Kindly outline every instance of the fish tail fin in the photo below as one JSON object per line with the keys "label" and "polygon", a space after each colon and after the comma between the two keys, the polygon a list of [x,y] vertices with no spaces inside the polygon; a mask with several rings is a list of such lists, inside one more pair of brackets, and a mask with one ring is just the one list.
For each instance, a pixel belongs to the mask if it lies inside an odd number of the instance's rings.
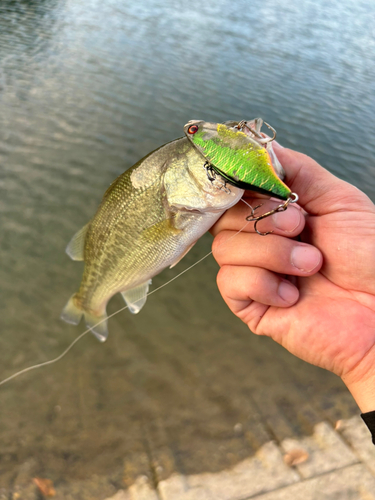
{"label": "fish tail fin", "polygon": [[60,318],[64,321],[71,324],[78,325],[80,322],[84,312],[82,309],[78,307],[75,300],[74,301],[76,293],[72,295],[62,311]]}
{"label": "fish tail fin", "polygon": [[100,342],[105,342],[108,336],[108,325],[107,314],[105,311],[103,315],[97,316],[85,310],[84,314],[86,325]]}
{"label": "fish tail fin", "polygon": [[75,300],[76,294],[71,296],[68,302],[64,308],[60,317],[64,321],[71,324],[78,325],[80,322],[83,315],[87,326],[96,337],[99,341],[103,342],[107,339],[108,335],[107,315],[105,311],[104,314],[98,316],[82,308],[77,305],[77,301]]}

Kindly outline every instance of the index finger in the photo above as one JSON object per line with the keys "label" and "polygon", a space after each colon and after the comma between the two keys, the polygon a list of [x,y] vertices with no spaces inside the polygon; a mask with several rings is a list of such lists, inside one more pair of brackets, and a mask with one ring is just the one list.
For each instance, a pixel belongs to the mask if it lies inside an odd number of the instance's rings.
{"label": "index finger", "polygon": [[[210,231],[215,237],[220,231],[227,230],[250,232],[254,232],[254,223],[245,221],[247,216],[251,215],[251,208],[255,209],[258,205],[260,207],[255,210],[255,215],[260,215],[276,208],[283,202],[277,200],[254,197],[246,197],[247,192],[244,198],[239,201],[236,205],[227,211],[211,229]],[[299,234],[303,230],[305,223],[304,215],[300,207],[293,205],[289,205],[286,211],[277,213],[260,221],[257,225],[257,229],[262,232],[267,232],[271,231],[277,234],[293,238]]]}
{"label": "index finger", "polygon": [[321,215],[334,212],[345,209],[356,209],[359,203],[363,203],[367,198],[367,202],[371,204],[371,202],[366,195],[350,184],[340,179],[328,171],[311,158],[301,153],[285,148],[274,142],[274,150],[286,173],[286,177],[284,181],[290,188],[294,192],[299,196],[299,203],[310,215]]}

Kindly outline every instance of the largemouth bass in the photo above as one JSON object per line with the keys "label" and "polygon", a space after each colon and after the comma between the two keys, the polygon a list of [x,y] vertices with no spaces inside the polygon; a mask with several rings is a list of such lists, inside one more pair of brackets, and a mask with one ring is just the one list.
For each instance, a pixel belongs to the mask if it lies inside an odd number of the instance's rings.
{"label": "largemouth bass", "polygon": [[108,334],[106,306],[112,296],[120,292],[132,313],[138,313],[145,304],[151,278],[167,267],[176,265],[203,234],[217,221],[223,212],[238,202],[243,193],[243,189],[232,186],[223,189],[208,178],[204,165],[206,159],[188,139],[184,137],[173,141],[152,152],[116,179],[106,192],[94,218],[74,236],[67,248],[68,255],[74,260],[84,260],[85,265],[80,289],[69,300],[62,313],[62,320],[78,325],[83,315],[87,325],[101,342],[106,340]]}

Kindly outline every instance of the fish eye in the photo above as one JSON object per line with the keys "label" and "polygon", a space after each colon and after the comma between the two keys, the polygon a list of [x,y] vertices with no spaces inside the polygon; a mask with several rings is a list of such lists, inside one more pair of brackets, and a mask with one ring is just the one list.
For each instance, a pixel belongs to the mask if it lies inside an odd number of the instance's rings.
{"label": "fish eye", "polygon": [[193,135],[194,134],[198,131],[199,127],[197,125],[193,125],[189,127],[188,132],[188,133]]}

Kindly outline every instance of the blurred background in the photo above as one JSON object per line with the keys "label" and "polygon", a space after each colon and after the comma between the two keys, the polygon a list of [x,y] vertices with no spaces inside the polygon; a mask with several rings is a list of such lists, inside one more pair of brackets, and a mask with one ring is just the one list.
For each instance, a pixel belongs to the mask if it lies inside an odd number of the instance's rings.
{"label": "blurred background", "polygon": [[[279,143],[307,153],[336,175],[352,183],[375,199],[374,97],[375,93],[374,28],[375,4],[369,0],[271,0],[264,2],[221,0],[206,2],[173,0],[1,0],[0,11],[0,380],[29,365],[57,357],[84,328],[69,326],[59,320],[61,310],[80,282],[82,263],[70,261],[64,250],[72,235],[91,218],[105,190],[114,179],[150,151],[180,135],[187,120],[225,121],[262,117],[277,130]],[[153,484],[177,471],[187,475],[222,471],[251,456],[267,441],[308,434],[313,428],[297,418],[299,409],[307,402],[319,418],[333,421],[359,413],[337,377],[301,362],[266,338],[256,338],[227,309],[215,286],[217,267],[212,256],[150,298],[138,317],[124,311],[109,321],[110,338],[102,346],[91,334],[84,337],[60,363],[23,375],[0,389],[0,496],[29,487],[32,476],[52,479],[61,498],[105,498],[131,486],[140,474]],[[155,289],[209,252],[212,238],[206,234],[176,268],[164,272],[152,281]],[[283,430],[259,425],[273,415],[282,410],[288,424]],[[118,296],[109,304],[109,314],[124,305]]]}

